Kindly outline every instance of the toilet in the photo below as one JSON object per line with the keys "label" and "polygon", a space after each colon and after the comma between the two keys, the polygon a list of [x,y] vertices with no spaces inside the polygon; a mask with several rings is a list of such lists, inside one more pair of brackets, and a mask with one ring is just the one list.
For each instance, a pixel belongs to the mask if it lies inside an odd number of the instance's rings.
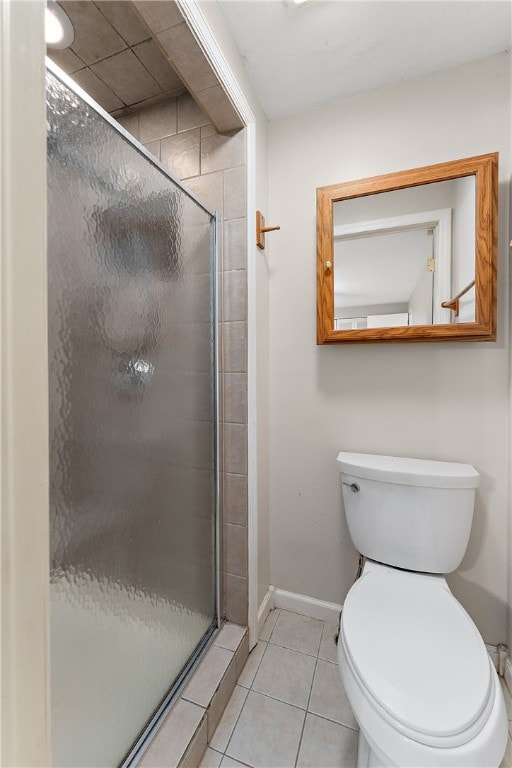
{"label": "toilet", "polygon": [[357,767],[443,768],[498,768],[503,757],[507,740],[507,715],[498,676],[475,624],[451,592],[443,575],[459,567],[469,539],[479,474],[472,465],[342,452],[337,461],[341,475],[343,500],[351,539],[365,559],[362,573],[350,589],[343,606],[338,655],[342,680],[360,729]]}

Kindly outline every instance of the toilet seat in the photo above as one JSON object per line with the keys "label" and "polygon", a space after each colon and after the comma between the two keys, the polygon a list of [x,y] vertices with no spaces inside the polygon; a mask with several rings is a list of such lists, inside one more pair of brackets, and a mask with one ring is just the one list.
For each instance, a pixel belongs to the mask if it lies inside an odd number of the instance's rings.
{"label": "toilet seat", "polygon": [[495,701],[495,676],[484,644],[473,622],[451,593],[443,577],[398,570],[381,564],[367,562],[363,575],[350,590],[344,605],[342,620],[342,644],[346,660],[371,705],[385,721],[407,738],[431,747],[454,748],[466,743],[480,733],[489,717]]}

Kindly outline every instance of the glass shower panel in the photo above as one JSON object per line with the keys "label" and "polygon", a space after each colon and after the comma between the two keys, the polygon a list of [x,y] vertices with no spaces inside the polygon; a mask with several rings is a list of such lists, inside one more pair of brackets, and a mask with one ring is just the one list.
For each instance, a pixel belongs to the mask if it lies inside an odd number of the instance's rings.
{"label": "glass shower panel", "polygon": [[48,75],[48,270],[49,300],[51,529],[51,663],[53,763],[57,766],[114,766],[122,761],[200,643],[216,622],[215,551],[216,465],[214,314],[214,219],[90,105],[49,70]]}

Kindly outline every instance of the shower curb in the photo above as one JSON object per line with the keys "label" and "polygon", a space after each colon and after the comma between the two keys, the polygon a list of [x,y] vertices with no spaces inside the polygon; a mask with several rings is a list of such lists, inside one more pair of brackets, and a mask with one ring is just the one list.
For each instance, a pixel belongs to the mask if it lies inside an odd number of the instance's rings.
{"label": "shower curb", "polygon": [[175,703],[137,764],[138,768],[197,768],[235,687],[236,682],[246,662],[249,652],[248,629],[226,621],[216,634],[182,693]]}

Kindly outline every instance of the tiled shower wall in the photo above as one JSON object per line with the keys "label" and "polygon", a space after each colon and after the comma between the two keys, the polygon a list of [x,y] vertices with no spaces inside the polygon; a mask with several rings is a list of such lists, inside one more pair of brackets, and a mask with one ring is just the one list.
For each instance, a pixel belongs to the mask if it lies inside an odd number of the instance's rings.
{"label": "tiled shower wall", "polygon": [[219,134],[188,93],[118,119],[120,123],[152,153],[203,202],[221,215],[219,256],[220,262],[221,305],[219,309],[220,323],[220,358],[221,380],[223,467],[221,507],[222,539],[222,573],[225,617],[236,624],[246,625],[248,608],[247,539],[247,364],[246,209],[245,130],[229,134]]}

